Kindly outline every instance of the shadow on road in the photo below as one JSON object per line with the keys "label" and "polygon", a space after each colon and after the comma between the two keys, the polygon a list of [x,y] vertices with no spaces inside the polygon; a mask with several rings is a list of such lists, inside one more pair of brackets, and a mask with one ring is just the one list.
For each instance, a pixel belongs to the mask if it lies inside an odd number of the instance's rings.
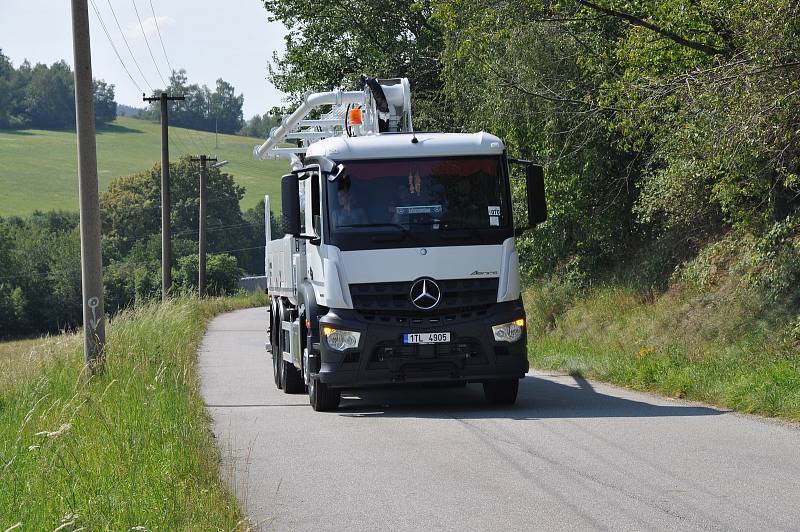
{"label": "shadow on road", "polygon": [[409,417],[444,418],[455,417],[469,419],[495,418],[529,420],[557,418],[651,417],[720,415],[726,412],[710,408],[681,405],[660,405],[598,393],[585,378],[564,377],[564,383],[528,376],[521,380],[517,403],[510,407],[499,407],[488,405],[484,398],[481,384],[471,384],[462,389],[452,388],[405,388],[373,390],[361,390],[344,393],[342,403],[337,413],[342,416],[353,417],[381,416],[386,417]]}

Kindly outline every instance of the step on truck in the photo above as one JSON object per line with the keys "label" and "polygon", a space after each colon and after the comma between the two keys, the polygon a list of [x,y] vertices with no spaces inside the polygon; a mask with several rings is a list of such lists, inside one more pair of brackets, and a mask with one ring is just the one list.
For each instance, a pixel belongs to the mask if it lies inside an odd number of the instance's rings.
{"label": "step on truck", "polygon": [[[265,198],[266,240],[265,265],[269,298],[266,346],[272,358],[275,385],[288,393],[308,393],[312,407],[319,412],[337,409],[342,390],[416,383],[481,383],[489,404],[514,404],[520,380],[528,370],[525,317],[521,296],[515,236],[546,219],[542,166],[508,157],[503,141],[489,133],[444,133],[414,132],[408,79],[375,79],[362,76],[356,90],[307,93],[297,110],[287,117],[253,153],[257,159],[280,158],[288,160],[291,170],[281,178],[282,238],[271,240],[269,196]],[[509,164],[525,165],[525,180],[516,189],[527,197],[527,218],[514,225]]]}

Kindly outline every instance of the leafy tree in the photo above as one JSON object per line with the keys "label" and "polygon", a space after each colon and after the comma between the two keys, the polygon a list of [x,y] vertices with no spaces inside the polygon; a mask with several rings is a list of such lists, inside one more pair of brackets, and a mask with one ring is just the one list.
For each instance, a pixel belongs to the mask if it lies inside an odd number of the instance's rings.
{"label": "leafy tree", "polygon": [[[242,109],[244,98],[243,94],[236,95],[234,87],[220,78],[216,83],[216,87],[214,93],[206,85],[190,84],[185,69],[181,69],[172,73],[168,90],[172,94],[179,94],[184,95],[185,101],[170,102],[170,123],[177,126],[206,131],[215,131],[216,127],[219,132],[235,134],[243,127],[243,116]],[[157,121],[160,115],[159,102],[153,102],[143,116]],[[158,96],[161,91],[155,91],[152,96]]]}
{"label": "leafy tree", "polygon": [[6,283],[0,283],[0,338],[22,333],[30,329],[30,325],[27,319],[27,302],[21,287],[14,287]]}
{"label": "leafy tree", "polygon": [[[74,79],[72,69],[62,60],[49,66],[40,63],[32,67],[26,60],[17,70],[0,49],[0,129],[33,127],[47,129],[75,129]],[[116,120],[116,103],[114,99],[114,86],[99,80],[94,80],[96,115],[96,123],[101,124]]]}
{"label": "leafy tree", "polygon": [[5,56],[0,48],[0,129],[9,129],[12,125],[12,119],[11,115],[13,95],[11,85],[11,77],[14,73],[14,68],[8,57]]}
{"label": "leafy tree", "polygon": [[[264,209],[265,203],[263,199],[254,207],[249,209],[243,213],[243,218],[246,224],[245,230],[250,246],[257,249],[248,250],[243,256],[244,260],[241,263],[247,272],[256,275],[264,275],[264,250],[263,246],[265,242],[265,228]],[[281,222],[274,212],[270,212],[271,237],[273,240],[280,238],[285,234],[281,226]]]}
{"label": "leafy tree", "polygon": [[93,83],[95,98],[95,119],[97,123],[106,123],[114,121],[117,115],[117,103],[115,99],[114,85],[108,84],[101,80],[94,80]]}
{"label": "leafy tree", "polygon": [[264,6],[270,12],[270,20],[282,22],[289,30],[285,38],[285,52],[282,56],[276,53],[269,67],[269,79],[279,89],[298,100],[308,90],[329,90],[333,87],[351,88],[362,73],[382,77],[408,77],[414,91],[418,126],[423,129],[449,127],[444,122],[449,116],[443,110],[444,101],[439,98],[442,85],[440,78],[441,66],[439,58],[442,48],[442,34],[431,21],[435,3],[427,0],[354,0],[350,2],[318,2],[311,0],[264,0]]}
{"label": "leafy tree", "polygon": [[[136,242],[160,233],[160,164],[147,171],[114,179],[100,197],[103,233],[120,251],[122,256],[127,255]],[[236,185],[232,176],[214,168],[209,168],[207,186],[209,201],[206,221],[209,252],[247,247],[244,230],[246,226],[238,205],[244,194],[243,187]],[[199,221],[199,169],[197,164],[183,158],[170,165],[173,237],[196,241]]]}
{"label": "leafy tree", "polygon": [[710,239],[731,228],[762,232],[800,208],[800,161],[797,126],[800,121],[800,19],[794,0],[755,0],[743,3],[732,0],[507,0],[437,0],[430,2],[365,2],[319,5],[308,0],[264,1],[265,7],[289,28],[285,53],[276,57],[269,76],[278,87],[297,98],[305,91],[348,85],[361,72],[410,76],[413,85],[416,125],[438,129],[487,130],[504,138],[510,153],[544,163],[551,219],[519,242],[523,269],[535,277],[565,264],[584,275],[626,267],[632,257],[646,257],[647,270],[662,284],[674,267]]}
{"label": "leafy tree", "polygon": [[245,123],[244,127],[240,130],[239,134],[263,139],[269,137],[271,129],[280,125],[282,116],[285,114],[285,110],[274,108],[271,111],[262,115],[255,115]]}
{"label": "leafy tree", "polygon": [[[236,258],[228,254],[211,254],[207,256],[206,271],[207,294],[217,296],[231,293],[236,291],[239,279],[243,276],[243,270],[238,266]],[[178,260],[178,265],[175,275],[175,283],[187,292],[195,292],[197,288],[198,276],[198,255],[194,254],[183,257]]]}
{"label": "leafy tree", "polygon": [[58,129],[67,127],[74,128],[75,120],[74,85],[71,69],[63,60],[49,67],[39,63],[32,69],[30,78],[25,91],[25,115],[30,118],[31,125],[45,129]]}
{"label": "leafy tree", "polygon": [[[445,91],[466,127],[487,129],[500,134],[514,151],[541,161],[546,165],[552,219],[528,240],[524,264],[534,272],[551,271],[554,261],[571,261],[590,271],[607,268],[636,251],[646,250],[664,264],[662,274],[726,226],[758,225],[784,217],[798,207],[796,137],[788,131],[797,120],[798,88],[796,69],[798,22],[791,2],[713,0],[533,2],[519,0],[501,3],[447,0],[437,3],[435,18],[445,35],[444,69]],[[670,250],[668,254],[653,251],[652,242]]]}
{"label": "leafy tree", "polygon": [[220,78],[216,82],[216,90],[211,95],[210,100],[209,121],[214,120],[216,129],[220,132],[232,134],[237,133],[241,128],[243,124],[243,118],[242,109],[244,98],[242,94],[236,95],[234,87],[229,83]]}
{"label": "leafy tree", "polygon": [[0,261],[4,279],[0,281],[0,314],[6,323],[0,331],[0,336],[21,335],[39,331],[55,331],[76,326],[81,320],[80,273],[80,254],[78,230],[74,222],[77,216],[35,214],[27,219],[13,218],[0,221]]}

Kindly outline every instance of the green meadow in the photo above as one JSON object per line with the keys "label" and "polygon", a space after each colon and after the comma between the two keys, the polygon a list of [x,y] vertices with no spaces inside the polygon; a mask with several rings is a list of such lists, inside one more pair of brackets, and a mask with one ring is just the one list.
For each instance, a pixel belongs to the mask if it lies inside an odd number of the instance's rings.
{"label": "green meadow", "polygon": [[[22,130],[0,132],[0,216],[26,215],[36,210],[42,211],[53,210],[78,211],[76,135],[72,131]],[[170,157],[172,161],[186,154],[209,154],[230,162],[225,168],[247,192],[240,205],[243,210],[253,207],[267,194],[274,198],[273,211],[279,206],[280,178],[289,168],[285,161],[255,161],[251,152],[260,139],[220,134],[216,148],[214,133],[170,127]],[[101,191],[113,178],[138,172],[152,166],[160,160],[160,124],[147,121],[119,116],[114,123],[97,131],[98,171]]]}

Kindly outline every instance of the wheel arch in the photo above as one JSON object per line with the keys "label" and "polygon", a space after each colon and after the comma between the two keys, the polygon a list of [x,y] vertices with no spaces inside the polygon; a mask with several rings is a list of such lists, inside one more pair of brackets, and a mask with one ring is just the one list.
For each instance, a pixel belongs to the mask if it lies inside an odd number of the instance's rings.
{"label": "wheel arch", "polygon": [[327,307],[320,306],[316,300],[314,289],[310,282],[306,281],[299,286],[298,294],[300,303],[305,309],[305,316],[310,322],[309,332],[313,342],[319,342],[319,318],[328,312]]}

